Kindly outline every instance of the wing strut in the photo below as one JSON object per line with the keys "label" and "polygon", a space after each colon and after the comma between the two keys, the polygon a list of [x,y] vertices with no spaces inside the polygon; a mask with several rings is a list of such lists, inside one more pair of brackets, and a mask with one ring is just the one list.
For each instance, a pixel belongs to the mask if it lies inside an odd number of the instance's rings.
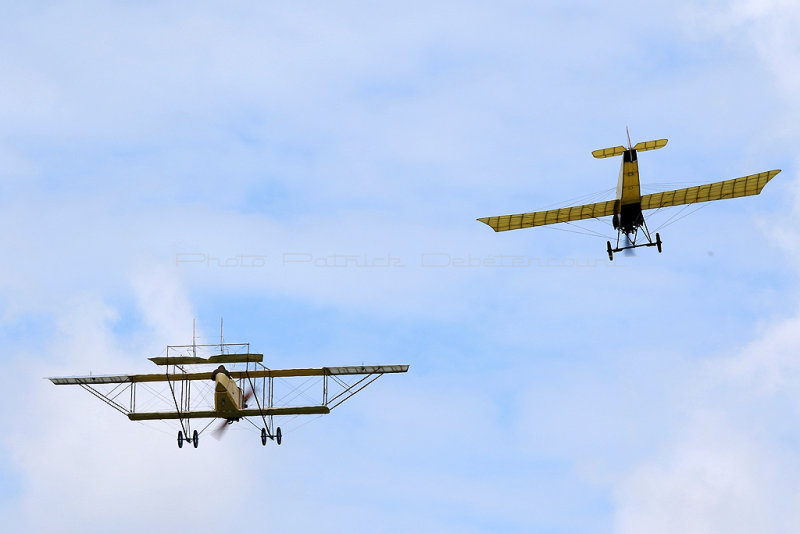
{"label": "wing strut", "polygon": [[[252,396],[255,398],[264,426],[262,430],[262,444],[265,445],[266,438],[273,439],[277,437],[279,446],[281,442],[280,431],[279,428],[273,432],[274,424],[273,415],[269,415],[269,423],[266,418],[265,412],[262,408],[261,402],[259,402],[258,395],[256,391],[254,381],[249,372],[249,363],[246,364],[245,373],[247,380],[252,392]],[[262,379],[262,394],[263,392],[264,382],[266,378]],[[272,390],[270,386],[270,394]]]}

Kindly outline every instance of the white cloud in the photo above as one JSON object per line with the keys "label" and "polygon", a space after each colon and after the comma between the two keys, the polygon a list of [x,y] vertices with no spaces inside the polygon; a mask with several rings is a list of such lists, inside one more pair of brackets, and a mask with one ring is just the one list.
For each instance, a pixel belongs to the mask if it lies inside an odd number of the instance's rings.
{"label": "white cloud", "polygon": [[[190,324],[196,319],[189,298],[178,273],[162,263],[155,264],[143,264],[138,267],[132,277],[133,288],[137,304],[145,323],[157,339],[178,339],[185,338]],[[197,335],[202,337],[202,332],[197,331]]]}
{"label": "white cloud", "polygon": [[659,458],[638,467],[618,488],[616,495],[618,504],[615,531],[624,534],[638,532],[666,533],[683,532],[688,534],[701,533],[794,532],[799,519],[800,485],[797,481],[800,465],[794,452],[763,441],[764,436],[753,435],[752,429],[730,424],[724,412],[704,413],[702,407],[692,414],[675,442],[667,446]]}

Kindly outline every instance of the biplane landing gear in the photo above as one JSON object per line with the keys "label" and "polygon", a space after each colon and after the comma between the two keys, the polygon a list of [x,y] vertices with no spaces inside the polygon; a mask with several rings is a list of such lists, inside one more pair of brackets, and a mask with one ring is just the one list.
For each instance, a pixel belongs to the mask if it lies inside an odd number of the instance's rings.
{"label": "biplane landing gear", "polygon": [[662,251],[662,242],[659,233],[656,233],[656,244],[658,252],[661,253]]}
{"label": "biplane landing gear", "polygon": [[280,445],[282,440],[282,435],[281,428],[277,426],[275,435],[269,435],[266,428],[262,426],[261,433],[261,443],[265,446],[268,438],[276,440],[278,445]]}
{"label": "biplane landing gear", "polygon": [[183,431],[179,429],[177,439],[178,447],[181,448],[183,447],[184,441],[191,444],[197,449],[199,442],[199,436],[197,430],[194,431],[191,438],[188,436],[184,436]]}
{"label": "biplane landing gear", "polygon": [[261,433],[261,443],[265,446],[268,438],[276,440],[278,445],[280,445],[282,440],[282,433],[280,427],[277,427],[275,435],[269,435],[266,428],[262,426]]}
{"label": "biplane landing gear", "polygon": [[607,241],[607,251],[609,258],[610,261],[613,261],[613,250],[610,241]]}

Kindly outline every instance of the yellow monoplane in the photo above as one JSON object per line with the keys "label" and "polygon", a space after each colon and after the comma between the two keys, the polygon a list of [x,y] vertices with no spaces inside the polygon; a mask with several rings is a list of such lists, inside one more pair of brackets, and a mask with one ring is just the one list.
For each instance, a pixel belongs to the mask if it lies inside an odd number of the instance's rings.
{"label": "yellow monoplane", "polygon": [[[164,371],[151,374],[63,377],[48,378],[56,385],[78,385],[133,421],[176,420],[181,424],[177,436],[178,447],[182,447],[185,441],[197,448],[201,434],[217,419],[222,420],[215,433],[220,436],[230,423],[244,420],[260,431],[261,445],[266,445],[268,439],[282,443],[282,430],[274,424],[273,418],[277,416],[325,415],[386,373],[406,373],[409,365],[378,365],[283,369],[271,369],[263,366],[263,354],[250,353],[248,344],[221,343],[212,345],[167,346],[166,356],[148,358],[157,365],[164,367]],[[211,419],[200,431],[191,429],[192,422],[198,419]],[[293,404],[298,399],[307,399],[304,405]],[[322,390],[311,395],[316,384]],[[205,357],[198,355],[198,351],[211,354]],[[260,420],[259,424],[252,422],[250,418]]]}
{"label": "yellow monoplane", "polygon": [[[477,219],[493,228],[496,232],[603,217],[611,215],[613,228],[617,231],[616,247],[612,247],[611,242],[607,241],[608,258],[613,261],[613,253],[644,246],[656,246],[660,253],[663,246],[658,232],[653,240],[644,219],[643,211],[648,210],[759,194],[765,185],[781,171],[773,170],[728,180],[685,188],[644,195],[640,192],[638,152],[663,148],[667,143],[667,139],[641,142],[632,147],[628,134],[628,148],[619,146],[592,151],[594,158],[604,158],[622,155],[622,161],[615,199],[596,203],[543,211],[482,218]],[[647,243],[637,243],[640,229]],[[620,238],[624,234],[626,238],[626,246],[620,246]]]}

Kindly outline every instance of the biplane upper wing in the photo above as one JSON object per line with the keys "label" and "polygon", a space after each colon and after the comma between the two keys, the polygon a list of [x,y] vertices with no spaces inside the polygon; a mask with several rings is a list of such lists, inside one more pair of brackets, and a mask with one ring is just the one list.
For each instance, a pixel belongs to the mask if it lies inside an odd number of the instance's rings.
{"label": "biplane upper wing", "polygon": [[680,205],[734,198],[759,194],[765,185],[781,171],[776,169],[752,175],[686,188],[645,195],[641,196],[641,209],[645,210]]}
{"label": "biplane upper wing", "polygon": [[248,409],[240,410],[234,413],[225,414],[212,410],[199,410],[183,412],[132,412],[127,414],[128,418],[133,421],[178,419],[198,419],[205,418],[238,417],[273,416],[326,414],[330,413],[330,407],[323,405],[315,405],[311,406],[281,407],[275,407],[259,409]]}
{"label": "biplane upper wing", "polygon": [[497,232],[581,220],[606,216],[616,214],[618,199],[601,202],[552,210],[500,216],[476,219],[490,226]]}
{"label": "biplane upper wing", "polygon": [[[230,371],[231,377],[235,379],[242,378],[295,377],[309,376],[375,374],[396,373],[403,373],[408,371],[409,365],[364,365],[358,366],[282,369],[270,369],[264,368],[247,371]],[[163,373],[123,375],[64,377],[50,377],[51,382],[57,385],[79,385],[106,384],[136,382],[161,382],[179,380],[211,380],[212,372],[198,372],[196,373]]]}

